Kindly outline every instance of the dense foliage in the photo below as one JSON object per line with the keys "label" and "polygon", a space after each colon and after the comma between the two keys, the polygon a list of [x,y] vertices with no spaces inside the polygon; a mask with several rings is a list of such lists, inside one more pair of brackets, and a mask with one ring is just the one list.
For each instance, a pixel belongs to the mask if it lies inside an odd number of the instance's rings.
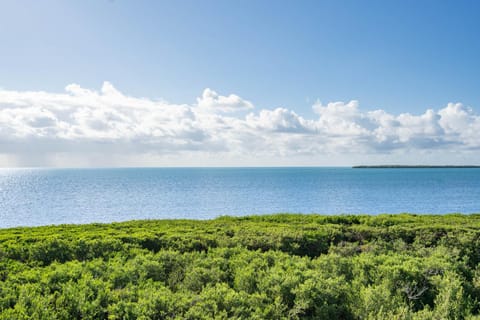
{"label": "dense foliage", "polygon": [[0,319],[217,319],[233,318],[244,319],[480,319],[480,215],[417,216],[413,215],[347,216],[291,215],[289,214],[238,218],[224,217],[209,221],[167,220],[161,221],[138,221],[108,224],[74,225],[6,229],[0,230]]}

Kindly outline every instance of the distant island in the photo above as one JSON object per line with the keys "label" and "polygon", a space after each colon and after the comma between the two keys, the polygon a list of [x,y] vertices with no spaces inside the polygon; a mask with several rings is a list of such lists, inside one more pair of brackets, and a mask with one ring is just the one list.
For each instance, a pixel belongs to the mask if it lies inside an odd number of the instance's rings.
{"label": "distant island", "polygon": [[480,166],[476,165],[360,165],[358,166],[353,166],[352,168],[356,169],[387,168],[440,168],[480,168]]}

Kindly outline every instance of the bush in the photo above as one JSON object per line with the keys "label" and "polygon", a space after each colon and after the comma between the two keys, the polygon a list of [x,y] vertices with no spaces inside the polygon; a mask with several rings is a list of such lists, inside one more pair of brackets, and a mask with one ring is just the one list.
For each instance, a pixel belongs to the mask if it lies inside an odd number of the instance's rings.
{"label": "bush", "polygon": [[0,230],[0,319],[272,319],[479,319],[480,283],[480,215],[417,216],[413,215],[348,216],[277,215],[234,218],[224,217],[209,221],[169,220],[134,221],[122,223],[20,228]]}

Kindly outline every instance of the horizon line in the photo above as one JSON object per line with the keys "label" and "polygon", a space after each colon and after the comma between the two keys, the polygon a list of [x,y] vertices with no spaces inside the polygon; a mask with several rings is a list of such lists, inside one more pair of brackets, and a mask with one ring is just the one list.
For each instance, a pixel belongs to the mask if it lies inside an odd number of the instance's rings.
{"label": "horizon line", "polygon": [[354,169],[359,168],[480,168],[480,165],[475,165],[471,164],[465,165],[440,165],[418,164],[414,165],[400,164],[382,164],[378,165],[281,165],[277,166],[273,165],[254,165],[238,166],[234,165],[220,166],[148,166],[70,166],[29,166],[7,167],[0,167],[0,170],[29,169],[33,170],[37,169],[183,169],[181,168],[190,169],[226,169],[230,168],[234,169],[236,168],[240,169],[245,168],[350,168]]}

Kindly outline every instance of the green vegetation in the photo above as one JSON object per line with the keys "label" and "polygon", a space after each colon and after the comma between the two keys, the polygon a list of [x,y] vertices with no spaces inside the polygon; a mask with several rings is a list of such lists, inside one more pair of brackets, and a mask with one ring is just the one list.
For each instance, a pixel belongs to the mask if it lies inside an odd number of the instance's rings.
{"label": "green vegetation", "polygon": [[239,319],[480,319],[480,215],[417,216],[413,215],[343,216],[292,215],[283,214],[239,218],[223,217],[208,221],[170,220],[158,221],[134,221],[125,223],[51,226],[34,228],[0,229],[0,319],[7,319]]}

